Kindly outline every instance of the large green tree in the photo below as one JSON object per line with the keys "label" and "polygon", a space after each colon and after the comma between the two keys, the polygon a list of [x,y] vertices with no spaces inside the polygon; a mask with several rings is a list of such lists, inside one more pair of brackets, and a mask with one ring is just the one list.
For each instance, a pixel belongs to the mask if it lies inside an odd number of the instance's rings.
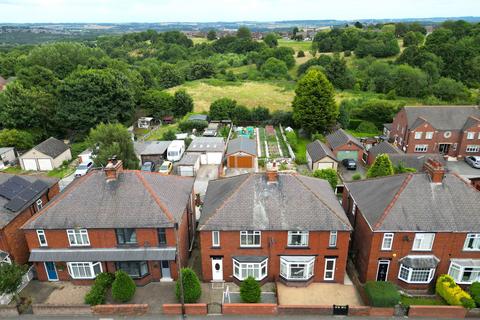
{"label": "large green tree", "polygon": [[212,41],[217,39],[217,34],[215,30],[212,29],[208,31],[207,36],[206,36],[209,41]]}
{"label": "large green tree", "polygon": [[163,117],[173,115],[175,111],[174,110],[174,97],[169,93],[165,91],[161,90],[154,89],[150,89],[145,92],[141,99],[141,107],[148,111],[148,115],[152,116],[158,119],[162,119]]}
{"label": "large green tree", "polygon": [[194,111],[193,110],[194,105],[192,97],[184,90],[179,90],[175,92],[173,102],[173,112],[175,116],[183,116],[190,112]]}
{"label": "large green tree", "polygon": [[18,302],[18,289],[22,281],[23,276],[26,272],[26,266],[21,266],[14,263],[11,264],[7,263],[0,263],[0,295],[5,294],[13,294],[14,299]]}
{"label": "large green tree", "polygon": [[273,48],[278,46],[278,42],[277,37],[275,33],[268,33],[263,39],[264,43],[269,47]]}
{"label": "large green tree", "polygon": [[264,77],[268,79],[280,79],[288,77],[288,69],[284,61],[278,59],[273,57],[270,57],[261,67],[261,71]]}
{"label": "large green tree", "polygon": [[211,104],[209,114],[209,118],[212,120],[223,120],[230,119],[231,117],[231,112],[236,108],[237,104],[236,100],[226,98],[222,98],[215,101]]}
{"label": "large green tree", "polygon": [[18,150],[28,150],[34,146],[34,137],[29,132],[21,130],[13,129],[4,129],[0,131],[0,146],[7,147],[14,147]]}
{"label": "large green tree", "polygon": [[293,110],[293,119],[298,125],[310,134],[317,132],[324,132],[331,128],[335,125],[338,114],[338,109],[334,97],[334,90],[332,85],[321,71],[314,69],[310,69],[299,81],[295,93],[296,94],[292,104]]}
{"label": "large green tree", "polygon": [[380,177],[385,176],[389,176],[394,174],[394,168],[391,161],[388,156],[387,154],[381,154],[376,157],[375,161],[372,165],[368,170],[367,173],[367,177],[370,178]]}

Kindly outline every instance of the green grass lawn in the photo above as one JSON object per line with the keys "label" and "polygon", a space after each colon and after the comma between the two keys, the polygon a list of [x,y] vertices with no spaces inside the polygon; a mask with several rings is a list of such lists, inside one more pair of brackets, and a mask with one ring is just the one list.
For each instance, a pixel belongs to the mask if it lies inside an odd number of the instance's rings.
{"label": "green grass lawn", "polygon": [[76,169],[75,167],[68,165],[66,166],[62,166],[53,170],[49,171],[47,174],[48,177],[51,177],[61,179],[73,173]]}
{"label": "green grass lawn", "polygon": [[212,42],[207,39],[208,38],[202,38],[194,37],[190,39],[192,40],[194,44],[198,44],[210,42]]}
{"label": "green grass lawn", "polygon": [[438,297],[434,298],[414,297],[409,297],[401,295],[401,302],[402,304],[407,306],[414,305],[447,305],[447,304],[442,298]]}
{"label": "green grass lawn", "polygon": [[300,50],[307,51],[309,51],[311,49],[312,41],[296,41],[292,40],[278,39],[278,46],[290,47],[291,48],[296,52]]}
{"label": "green grass lawn", "polygon": [[298,131],[297,133],[297,147],[295,153],[296,158],[299,163],[306,163],[306,150],[307,144],[311,143],[310,139],[308,139],[299,135],[298,136]]}
{"label": "green grass lawn", "polygon": [[381,135],[382,133],[379,131],[375,133],[371,133],[359,132],[353,130],[349,130],[347,129],[346,131],[356,138],[373,137]]}
{"label": "green grass lawn", "polygon": [[169,130],[174,130],[176,131],[178,127],[178,122],[173,124],[167,125],[163,125],[161,126],[150,135],[147,140],[149,141],[156,140],[162,140],[163,134]]}
{"label": "green grass lawn", "polygon": [[9,167],[2,170],[3,173],[16,174],[22,174],[27,172],[29,171],[23,171],[20,166],[17,166],[13,167]]}

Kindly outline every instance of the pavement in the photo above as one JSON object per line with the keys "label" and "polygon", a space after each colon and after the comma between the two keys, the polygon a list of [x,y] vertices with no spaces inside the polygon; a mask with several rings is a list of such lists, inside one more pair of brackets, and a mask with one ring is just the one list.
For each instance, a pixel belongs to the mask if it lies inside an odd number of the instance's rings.
{"label": "pavement", "polygon": [[355,170],[347,170],[340,161],[338,165],[338,171],[343,181],[353,181],[353,175],[360,173],[363,180],[366,176],[366,169],[363,165],[363,163],[357,161],[357,169]]}
{"label": "pavement", "polygon": [[59,184],[60,192],[64,189],[71,183],[73,182],[75,178],[74,173],[72,173],[72,174],[66,177],[65,177],[59,181]]}
{"label": "pavement", "polygon": [[204,198],[208,184],[209,180],[213,180],[218,178],[218,165],[201,165],[200,169],[197,172],[197,173],[194,185],[194,189],[195,193],[199,193],[202,199]]}
{"label": "pavement", "polygon": [[467,178],[480,177],[480,169],[473,168],[467,164],[464,160],[461,160],[457,161],[448,161],[446,162],[446,166],[450,172],[452,172],[456,173],[464,178]]}

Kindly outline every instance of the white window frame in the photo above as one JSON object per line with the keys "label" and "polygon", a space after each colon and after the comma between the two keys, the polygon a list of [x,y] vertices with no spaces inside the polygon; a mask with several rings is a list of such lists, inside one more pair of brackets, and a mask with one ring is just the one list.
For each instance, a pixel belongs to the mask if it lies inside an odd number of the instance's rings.
{"label": "white window frame", "polygon": [[36,202],[36,206],[38,211],[42,209],[43,207],[43,201],[40,197]]}
{"label": "white window frame", "polygon": [[[103,271],[102,263],[100,262],[68,262],[67,265],[68,272],[72,279],[92,279],[96,278],[97,275]],[[100,270],[100,271],[96,273],[94,268],[98,266]],[[83,271],[83,275],[82,276],[81,271]],[[82,268],[83,270],[80,269]]]}
{"label": "white window frame", "polygon": [[[307,247],[309,243],[309,231],[288,231],[288,241],[287,243],[289,247]],[[301,237],[301,242],[302,243],[298,244],[293,243],[292,239],[294,235],[298,236],[299,234]]]}
{"label": "white window frame", "polygon": [[[405,266],[402,264],[400,264],[399,272],[398,275],[398,279],[403,281],[407,283],[418,284],[426,284],[430,283],[433,279],[435,272],[436,268],[424,268],[416,269],[409,267]],[[423,281],[412,280],[413,277],[415,272],[427,272],[428,269],[428,276],[427,280]],[[402,274],[403,269],[407,272],[407,277],[403,278]]]}
{"label": "white window frame", "polygon": [[418,152],[427,152],[428,150],[428,145],[426,144],[418,144],[420,145],[415,145],[415,150],[413,151]]}
{"label": "white window frame", "polygon": [[330,231],[329,238],[329,247],[331,248],[335,248],[337,245],[338,236],[338,232],[336,231]]}
{"label": "white window frame", "polygon": [[[470,233],[466,235],[466,236],[463,248],[464,251],[480,251],[480,233]],[[468,244],[471,239],[473,239],[473,248],[470,248],[469,249]]]}
{"label": "white window frame", "polygon": [[475,132],[467,132],[466,138],[467,140],[471,140],[475,139]]}
{"label": "white window frame", "polygon": [[[476,281],[480,281],[480,267],[472,266],[462,266],[453,262],[451,262],[449,267],[448,274],[453,277],[453,278],[457,284],[470,284]],[[473,279],[469,281],[463,281],[463,277],[464,273],[466,270],[464,269],[472,269],[471,271],[469,270],[468,272],[473,272],[477,273],[477,275],[476,279]],[[457,274],[455,275],[453,270],[455,270]]]}
{"label": "white window frame", "polygon": [[[248,230],[244,231],[240,231],[240,247],[261,247],[261,231],[257,231]],[[254,241],[257,235],[259,240],[258,244],[248,244],[249,241],[248,240],[250,236]],[[245,236],[246,244],[242,244],[242,238],[244,238]]]}
{"label": "white window frame", "polygon": [[426,132],[425,134],[425,138],[426,140],[430,140],[433,139],[434,132]]}
{"label": "white window frame", "polygon": [[[435,238],[435,233],[416,233],[415,236],[412,246],[412,251],[430,251],[432,250]],[[425,235],[432,236],[432,239],[429,248],[423,248],[422,245],[425,240]],[[420,241],[420,244],[418,248],[417,249],[415,243],[416,245],[417,240]]]}
{"label": "white window frame", "polygon": [[[307,262],[303,261],[297,261],[299,262],[285,260],[283,257],[280,257],[280,274],[283,278],[287,280],[298,281],[304,281],[309,279],[314,276],[314,271],[315,257],[313,256],[311,260]],[[303,268],[304,272],[304,277],[298,277],[292,276],[291,269],[292,265],[298,268]]]}
{"label": "white window frame", "polygon": [[[329,281],[331,281],[335,279],[335,272],[336,262],[336,258],[325,258],[324,276],[324,280]],[[328,263],[328,262],[333,261],[333,266],[331,269],[327,269]],[[327,272],[331,272],[331,277],[327,277]]]}
{"label": "white window frame", "polygon": [[357,207],[355,201],[353,201],[352,209],[351,210],[351,214],[354,216],[356,213],[356,209]]}
{"label": "white window frame", "polygon": [[[248,262],[249,263],[244,262],[240,262],[233,258],[232,257],[233,263],[233,274],[237,279],[241,281],[245,280],[249,276],[253,276],[257,281],[263,280],[268,274],[268,258],[260,262],[254,262],[256,263]],[[255,270],[258,269],[258,277],[255,277]],[[241,274],[244,273],[244,276]]]}
{"label": "white window frame", "polygon": [[[39,243],[40,247],[44,247],[48,246],[48,242],[47,241],[45,231],[42,229],[38,229],[40,230],[36,230],[37,236]],[[41,237],[43,237],[43,241],[42,242]]]}
{"label": "white window frame", "polygon": [[423,132],[415,132],[415,137],[413,137],[417,140],[422,139],[422,136]]}
{"label": "white window frame", "polygon": [[212,247],[220,247],[220,231],[212,231]]}
{"label": "white window frame", "polygon": [[87,229],[67,229],[67,236],[70,246],[89,246],[90,244],[88,233]]}
{"label": "white window frame", "polygon": [[[383,236],[381,248],[381,250],[389,251],[392,250],[393,243],[394,237],[394,233],[384,233]],[[389,240],[390,240],[389,245],[388,245],[385,243]]]}
{"label": "white window frame", "polygon": [[477,152],[479,152],[480,150],[480,145],[467,145],[466,148],[466,152],[472,153]]}

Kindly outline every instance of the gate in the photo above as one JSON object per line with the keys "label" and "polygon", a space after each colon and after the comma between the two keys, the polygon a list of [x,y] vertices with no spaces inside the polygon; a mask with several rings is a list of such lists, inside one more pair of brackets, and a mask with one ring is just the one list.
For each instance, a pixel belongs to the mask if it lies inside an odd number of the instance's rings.
{"label": "gate", "polygon": [[348,305],[333,305],[333,315],[348,315],[348,311],[349,307]]}
{"label": "gate", "polygon": [[208,315],[221,315],[222,313],[222,305],[221,303],[213,302],[207,304],[207,311]]}

